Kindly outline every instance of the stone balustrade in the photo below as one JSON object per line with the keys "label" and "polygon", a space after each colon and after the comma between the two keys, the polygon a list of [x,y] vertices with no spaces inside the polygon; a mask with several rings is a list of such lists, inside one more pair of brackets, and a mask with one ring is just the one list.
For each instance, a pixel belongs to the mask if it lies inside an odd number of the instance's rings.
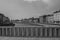
{"label": "stone balustrade", "polygon": [[60,27],[0,27],[0,36],[13,37],[60,37]]}

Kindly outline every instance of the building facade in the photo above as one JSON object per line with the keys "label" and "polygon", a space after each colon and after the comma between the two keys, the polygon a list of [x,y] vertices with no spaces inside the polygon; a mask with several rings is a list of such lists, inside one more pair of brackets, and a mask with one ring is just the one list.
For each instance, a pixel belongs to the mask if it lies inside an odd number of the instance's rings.
{"label": "building facade", "polygon": [[2,14],[1,12],[0,15],[0,24],[9,23],[10,23],[10,19]]}
{"label": "building facade", "polygon": [[39,18],[34,18],[33,22],[34,20],[34,23],[39,23]]}
{"label": "building facade", "polygon": [[58,23],[57,24],[59,23],[60,25],[60,12],[58,13],[54,13],[54,23]]}
{"label": "building facade", "polygon": [[42,23],[43,23],[43,16],[40,16],[39,18],[39,22]]}
{"label": "building facade", "polygon": [[39,19],[40,23],[53,23],[54,19],[53,15],[42,15],[44,16],[40,16]]}

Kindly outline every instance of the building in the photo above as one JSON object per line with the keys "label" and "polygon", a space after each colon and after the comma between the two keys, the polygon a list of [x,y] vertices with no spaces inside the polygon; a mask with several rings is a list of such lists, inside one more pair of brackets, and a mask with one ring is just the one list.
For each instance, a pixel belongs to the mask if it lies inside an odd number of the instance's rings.
{"label": "building", "polygon": [[47,23],[47,18],[46,20],[47,15],[42,15],[44,16],[40,16],[39,19],[40,23]]}
{"label": "building", "polygon": [[60,11],[57,11],[53,13],[54,15],[54,23],[59,24],[60,24]]}
{"label": "building", "polygon": [[43,23],[43,16],[39,16],[39,22],[42,23]]}
{"label": "building", "polygon": [[39,18],[37,18],[31,17],[33,18],[23,19],[23,22],[30,23],[39,23]]}
{"label": "building", "polygon": [[29,21],[29,23],[34,23],[34,17],[28,19]]}
{"label": "building", "polygon": [[33,22],[35,23],[39,23],[39,18],[34,18]]}
{"label": "building", "polygon": [[53,23],[54,23],[54,18],[53,14],[48,14],[50,15],[46,15],[46,22],[50,24]]}
{"label": "building", "polygon": [[51,24],[49,23],[53,24],[51,23],[56,24],[60,24],[60,11],[55,11],[57,12],[53,12],[53,14],[45,15],[39,17],[40,24],[41,23],[48,23]]}
{"label": "building", "polygon": [[53,19],[54,21],[53,16],[54,15],[42,15],[44,16],[40,16],[39,19],[40,23],[53,23]]}
{"label": "building", "polygon": [[10,19],[7,17],[3,15],[5,14],[0,13],[0,24],[9,23],[10,23]]}
{"label": "building", "polygon": [[10,23],[10,19],[7,17],[3,17],[3,23]]}

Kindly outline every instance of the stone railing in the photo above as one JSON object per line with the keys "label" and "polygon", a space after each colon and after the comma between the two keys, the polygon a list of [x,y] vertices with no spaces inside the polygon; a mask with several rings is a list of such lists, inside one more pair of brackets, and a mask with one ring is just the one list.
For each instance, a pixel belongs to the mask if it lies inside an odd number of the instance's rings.
{"label": "stone railing", "polygon": [[2,36],[5,37],[3,36],[10,37],[60,37],[60,27],[0,27],[0,36]]}

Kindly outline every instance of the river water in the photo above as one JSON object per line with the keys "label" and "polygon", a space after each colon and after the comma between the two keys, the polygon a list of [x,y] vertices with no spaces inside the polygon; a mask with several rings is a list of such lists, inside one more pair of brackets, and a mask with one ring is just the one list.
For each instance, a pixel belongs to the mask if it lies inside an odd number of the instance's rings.
{"label": "river water", "polygon": [[15,23],[15,26],[13,27],[43,27],[41,26],[31,25],[27,24]]}

